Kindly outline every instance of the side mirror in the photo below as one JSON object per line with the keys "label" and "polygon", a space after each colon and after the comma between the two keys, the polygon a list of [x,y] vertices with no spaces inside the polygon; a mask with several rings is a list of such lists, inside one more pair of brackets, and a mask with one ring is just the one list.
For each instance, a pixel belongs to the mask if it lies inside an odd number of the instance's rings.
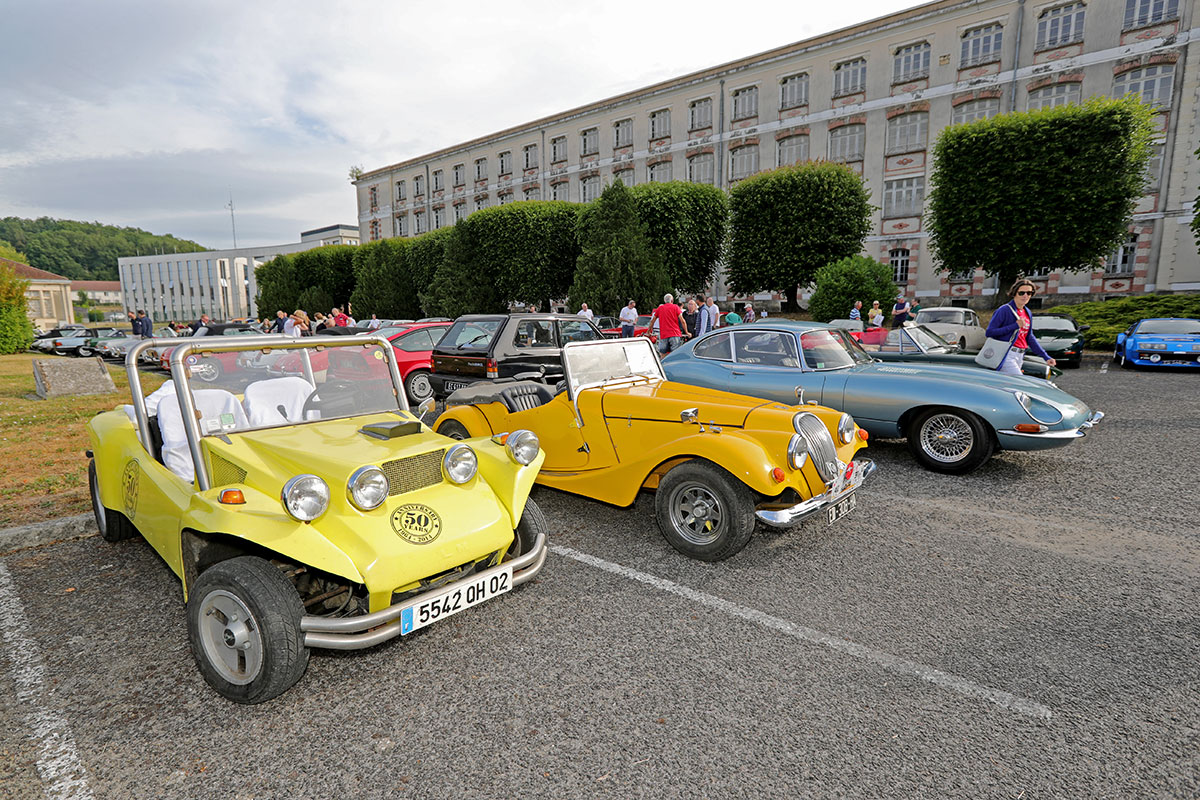
{"label": "side mirror", "polygon": [[687,423],[694,424],[698,423],[698,408],[688,408],[690,409],[685,409],[680,412],[680,419],[682,423]]}
{"label": "side mirror", "polygon": [[1081,333],[1085,332],[1089,330],[1091,326],[1089,324],[1085,324],[1078,327],[1078,331]]}
{"label": "side mirror", "polygon": [[796,405],[804,405],[804,392],[803,387],[799,386],[795,386]]}
{"label": "side mirror", "polygon": [[434,408],[435,402],[433,398],[427,398],[420,402],[417,408],[418,418],[423,421],[424,417]]}

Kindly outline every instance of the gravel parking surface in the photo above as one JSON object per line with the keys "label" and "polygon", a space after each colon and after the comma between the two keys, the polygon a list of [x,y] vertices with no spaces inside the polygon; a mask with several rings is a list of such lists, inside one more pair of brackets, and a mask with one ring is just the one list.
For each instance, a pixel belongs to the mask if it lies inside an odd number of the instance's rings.
{"label": "gravel parking surface", "polygon": [[1200,378],[1189,374],[1123,371],[1089,364],[1058,379],[1059,385],[1109,415],[1086,439],[1047,454],[1002,454],[970,477],[939,476],[916,468],[902,442],[872,442],[868,452],[882,468],[862,490],[857,511],[830,527],[814,522],[783,532],[760,528],[745,551],[718,565],[685,560],[667,546],[653,523],[651,497],[623,510],[542,488],[534,494],[549,518],[555,551],[537,580],[490,604],[447,619],[407,640],[356,653],[315,652],[305,679],[271,704],[246,708],[224,702],[204,684],[190,656],[178,583],[145,542],[109,545],[96,538],[16,553],[0,562],[0,796],[227,798],[410,797],[816,797],[1197,797],[1200,793],[1200,634],[1195,603],[1200,585],[1199,474]]}

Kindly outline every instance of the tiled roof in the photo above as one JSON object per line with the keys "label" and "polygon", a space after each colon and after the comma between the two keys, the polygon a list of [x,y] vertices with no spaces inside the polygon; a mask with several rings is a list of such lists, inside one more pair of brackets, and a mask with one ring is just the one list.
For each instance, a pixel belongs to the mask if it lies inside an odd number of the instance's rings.
{"label": "tiled roof", "polygon": [[11,267],[18,278],[36,281],[54,281],[69,282],[68,278],[15,261],[4,258],[0,258],[0,265]]}
{"label": "tiled roof", "polygon": [[120,281],[71,281],[71,291],[89,291],[104,292],[121,291],[121,286]]}

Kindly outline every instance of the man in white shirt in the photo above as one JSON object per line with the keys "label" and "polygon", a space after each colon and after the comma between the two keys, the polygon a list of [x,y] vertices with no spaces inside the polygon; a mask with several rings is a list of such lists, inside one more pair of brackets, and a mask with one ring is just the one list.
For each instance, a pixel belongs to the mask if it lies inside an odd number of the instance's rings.
{"label": "man in white shirt", "polygon": [[714,330],[718,327],[720,308],[716,305],[713,296],[708,296],[705,301],[705,311],[707,311],[709,316],[709,330]]}
{"label": "man in white shirt", "polygon": [[622,308],[619,316],[621,323],[621,334],[622,338],[633,338],[638,314],[636,308],[636,301],[630,300],[626,307]]}
{"label": "man in white shirt", "polygon": [[582,303],[580,311],[578,312],[578,316],[586,318],[590,320],[594,318],[594,313],[588,307],[587,303]]}

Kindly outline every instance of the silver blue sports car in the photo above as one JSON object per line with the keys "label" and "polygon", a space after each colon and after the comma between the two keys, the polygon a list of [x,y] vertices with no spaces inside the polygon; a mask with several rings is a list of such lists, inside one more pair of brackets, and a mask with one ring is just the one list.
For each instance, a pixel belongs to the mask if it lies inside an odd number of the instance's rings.
{"label": "silver blue sports car", "polygon": [[1023,376],[1010,376],[973,367],[883,363],[874,359],[843,330],[796,321],[776,320],[721,329],[686,344],[662,360],[668,379],[788,403],[816,402],[851,414],[858,425],[877,438],[907,438],[911,452],[921,465],[936,472],[967,474],[987,461],[995,450],[1039,450],[1065,446],[1081,436],[1104,416],[1047,381]]}

